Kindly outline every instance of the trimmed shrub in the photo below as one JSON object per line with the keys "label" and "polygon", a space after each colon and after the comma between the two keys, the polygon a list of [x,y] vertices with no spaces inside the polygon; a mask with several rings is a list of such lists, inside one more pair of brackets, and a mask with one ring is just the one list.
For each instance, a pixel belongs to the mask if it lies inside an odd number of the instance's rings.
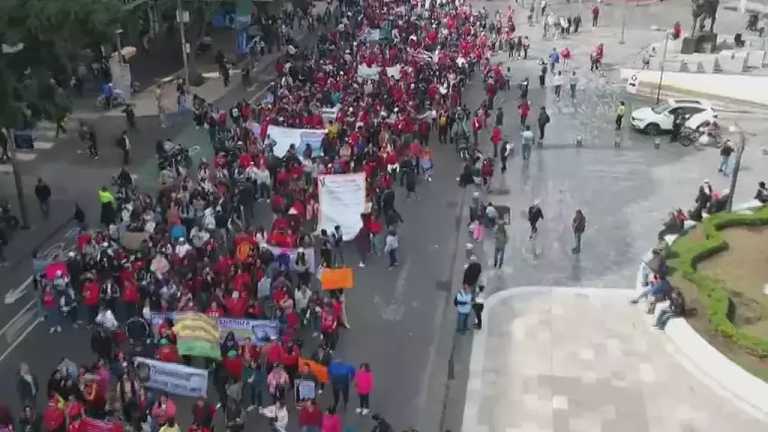
{"label": "trimmed shrub", "polygon": [[760,358],[768,358],[768,339],[760,338],[742,331],[728,319],[729,314],[730,300],[728,292],[723,281],[698,272],[696,268],[698,263],[716,254],[727,250],[729,246],[720,234],[721,230],[731,227],[742,226],[761,226],[768,225],[768,207],[763,207],[753,214],[719,213],[705,219],[698,225],[704,236],[703,240],[694,239],[686,235],[681,236],[672,244],[668,255],[670,259],[668,264],[673,271],[679,271],[682,276],[697,287],[710,324],[715,332],[730,340],[750,354]]}

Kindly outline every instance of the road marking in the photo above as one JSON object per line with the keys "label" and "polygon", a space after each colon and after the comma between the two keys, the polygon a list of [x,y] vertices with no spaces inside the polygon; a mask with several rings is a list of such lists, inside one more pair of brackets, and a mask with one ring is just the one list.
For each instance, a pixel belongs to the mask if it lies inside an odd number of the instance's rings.
{"label": "road marking", "polygon": [[10,164],[0,164],[0,173],[11,173],[13,172],[12,167]]}
{"label": "road marking", "polygon": [[32,300],[4,326],[0,330],[0,335],[5,333],[13,324],[15,321],[19,320],[22,315],[30,308],[35,305],[35,300]]}
{"label": "road marking", "polygon": [[36,326],[38,324],[43,321],[43,317],[38,317],[11,345],[0,357],[0,362],[2,362],[13,350],[17,346],[21,343],[24,339]]}
{"label": "road marking", "polygon": [[401,269],[396,282],[393,299],[388,305],[381,307],[382,302],[380,298],[376,297],[374,298],[374,302],[380,305],[382,319],[390,321],[398,321],[403,318],[405,311],[405,306],[403,300],[407,286],[406,283],[411,263],[410,261],[407,261]]}
{"label": "road marking", "polygon": [[[16,288],[7,292],[4,298],[4,302],[6,305],[15,303],[19,298],[23,297],[26,293],[28,285],[33,281],[33,276],[29,276],[23,283]],[[7,326],[0,330],[1,335],[6,329]],[[18,314],[17,316],[12,319],[18,319]]]}
{"label": "road marking", "polygon": [[37,149],[47,150],[52,148],[56,144],[55,143],[47,141],[35,141],[34,144],[34,148]]}
{"label": "road marking", "polygon": [[191,156],[197,153],[201,150],[201,147],[199,145],[195,145],[189,148],[189,155]]}

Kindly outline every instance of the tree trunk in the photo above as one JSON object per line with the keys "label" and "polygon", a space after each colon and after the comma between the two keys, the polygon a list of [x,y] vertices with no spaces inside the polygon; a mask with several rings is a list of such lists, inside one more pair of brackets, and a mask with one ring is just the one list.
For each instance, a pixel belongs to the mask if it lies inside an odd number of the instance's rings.
{"label": "tree trunk", "polygon": [[201,86],[204,82],[204,78],[198,69],[196,55],[196,49],[199,43],[205,35],[207,24],[210,18],[211,6],[205,0],[196,0],[193,11],[189,14],[194,17],[194,23],[190,20],[190,26],[187,30],[188,35],[197,35],[193,38],[188,38],[190,46],[190,52],[188,56],[189,78],[191,86]]}

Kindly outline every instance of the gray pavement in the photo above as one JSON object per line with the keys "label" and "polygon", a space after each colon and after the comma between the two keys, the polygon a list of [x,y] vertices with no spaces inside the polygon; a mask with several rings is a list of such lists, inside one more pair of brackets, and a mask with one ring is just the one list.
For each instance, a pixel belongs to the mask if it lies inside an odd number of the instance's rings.
{"label": "gray pavement", "polygon": [[712,390],[682,365],[676,348],[662,332],[651,328],[647,317],[642,310],[627,305],[633,290],[608,290],[581,288],[539,288],[507,290],[488,300],[485,330],[477,332],[473,342],[467,400],[461,431],[490,432],[590,432],[611,431],[644,432],[737,430],[747,432],[765,430],[766,423],[747,414],[724,395]]}
{"label": "gray pavement", "polygon": [[[489,199],[512,208],[513,221],[506,265],[499,271],[486,271],[489,293],[526,285],[551,285],[611,287],[631,286],[637,261],[654,241],[656,231],[667,210],[677,206],[690,207],[699,181],[708,176],[719,190],[727,181],[716,176],[717,153],[711,149],[698,152],[672,143],[654,151],[649,138],[624,129],[621,150],[613,149],[612,112],[619,97],[634,105],[648,102],[625,96],[612,71],[604,79],[584,71],[587,51],[599,37],[575,36],[568,40],[583,79],[575,106],[564,100],[555,104],[550,89],[542,91],[532,85],[530,95],[535,109],[547,103],[552,117],[543,151],[536,150],[528,165],[514,158],[504,179],[497,173]],[[435,181],[418,185],[416,200],[406,200],[399,189],[397,205],[406,221],[401,230],[402,267],[386,271],[384,260],[376,257],[366,269],[356,272],[356,288],[349,293],[348,302],[352,328],[343,333],[338,355],[352,362],[369,361],[378,379],[371,405],[399,427],[416,426],[422,431],[461,430],[463,408],[472,338],[454,336],[454,313],[451,299],[462,271],[467,202],[472,191],[457,188],[455,179],[460,167],[452,147],[432,144],[435,149]],[[37,159],[24,174],[27,187],[41,173],[48,178],[65,214],[74,200],[84,200],[92,221],[97,217],[94,187],[107,181],[119,168],[119,151],[111,145],[121,129],[122,119],[100,120],[103,158],[97,164],[74,154],[74,140]],[[90,358],[85,331],[69,331],[52,337],[38,325],[0,362],[0,374],[10,378],[20,361],[28,361],[39,376],[49,372],[59,356],[67,354],[79,362]],[[135,167],[141,183],[151,183],[154,173],[154,141],[169,135],[190,146],[208,147],[205,132],[195,130],[188,118],[175,121],[171,129],[159,129],[156,118],[142,118],[135,140]],[[750,196],[765,160],[752,145],[746,154],[737,200]],[[582,257],[571,257],[568,225],[575,207],[581,207],[589,218]],[[526,225],[520,214],[536,198],[541,199],[545,217],[537,244],[528,243]],[[514,90],[504,99],[505,135],[517,143],[520,131],[516,119],[517,94]],[[13,289],[30,274],[25,261],[19,259],[18,266],[0,270],[4,290]],[[616,63],[630,59],[640,50],[629,42],[620,50],[608,45],[606,61]],[[515,82],[527,74],[534,82],[537,69],[534,60],[510,64]],[[478,107],[482,94],[477,78],[466,92],[467,106]],[[549,52],[551,43],[538,43],[538,29],[531,32],[534,57]],[[8,319],[21,309],[29,297],[10,306],[0,306],[0,314]],[[236,86],[218,103],[223,106],[242,96],[242,90]],[[741,120],[742,126],[764,134],[766,128],[757,120]],[[646,7],[651,20],[664,15],[666,4]],[[581,150],[572,146],[576,133],[589,137]],[[609,25],[612,11],[605,14],[605,32],[616,35],[616,28]],[[12,380],[5,380],[0,387],[7,395],[13,395]],[[482,2],[492,11],[507,5],[501,2]],[[353,425],[368,424],[347,413],[347,421]],[[630,20],[632,29],[647,29],[649,25]],[[267,209],[260,209],[260,221],[269,222]],[[647,30],[632,41],[650,39]],[[5,194],[5,182],[0,182],[0,191]],[[483,147],[489,149],[486,134]]]}

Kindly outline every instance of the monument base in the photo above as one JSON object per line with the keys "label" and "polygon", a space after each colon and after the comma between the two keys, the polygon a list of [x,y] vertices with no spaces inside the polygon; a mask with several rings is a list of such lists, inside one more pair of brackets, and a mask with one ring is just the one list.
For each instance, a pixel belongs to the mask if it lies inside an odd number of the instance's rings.
{"label": "monument base", "polygon": [[717,39],[718,35],[716,33],[706,32],[702,32],[693,37],[687,36],[682,39],[681,54],[706,53],[712,53],[715,51],[717,44]]}

